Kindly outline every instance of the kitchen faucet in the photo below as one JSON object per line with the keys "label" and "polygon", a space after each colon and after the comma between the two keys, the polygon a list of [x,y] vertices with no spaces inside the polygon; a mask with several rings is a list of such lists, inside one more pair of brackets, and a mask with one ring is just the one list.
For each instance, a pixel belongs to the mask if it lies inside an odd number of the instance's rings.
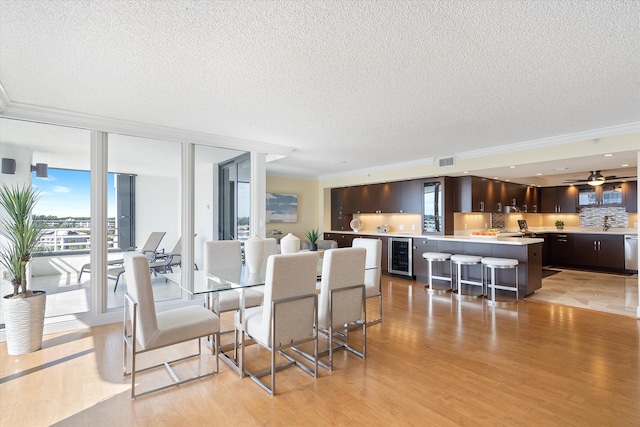
{"label": "kitchen faucet", "polygon": [[608,216],[604,216],[604,222],[603,231],[606,231],[610,229],[611,227],[611,226],[608,221],[609,221],[609,217]]}

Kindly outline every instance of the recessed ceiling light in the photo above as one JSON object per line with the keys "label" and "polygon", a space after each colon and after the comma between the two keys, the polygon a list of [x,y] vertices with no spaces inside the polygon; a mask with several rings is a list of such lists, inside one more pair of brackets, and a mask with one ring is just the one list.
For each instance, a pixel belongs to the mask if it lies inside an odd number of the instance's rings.
{"label": "recessed ceiling light", "polygon": [[468,171],[463,171],[464,174],[468,174],[470,172]]}
{"label": "recessed ceiling light", "polygon": [[629,164],[622,164],[621,167],[629,167]]}
{"label": "recessed ceiling light", "polygon": [[510,179],[505,179],[505,182],[510,182]]}
{"label": "recessed ceiling light", "polygon": [[512,165],[510,166],[508,167],[512,169],[516,168],[516,165]]}
{"label": "recessed ceiling light", "polygon": [[535,174],[538,176],[540,176],[544,174],[540,172],[539,172]]}
{"label": "recessed ceiling light", "polygon": [[612,157],[615,155],[612,153],[608,153],[606,154],[602,155],[605,157]]}
{"label": "recessed ceiling light", "polygon": [[498,180],[499,178],[500,177],[496,176],[492,179]]}
{"label": "recessed ceiling light", "polygon": [[563,171],[567,169],[566,167],[561,167],[553,169],[555,171]]}

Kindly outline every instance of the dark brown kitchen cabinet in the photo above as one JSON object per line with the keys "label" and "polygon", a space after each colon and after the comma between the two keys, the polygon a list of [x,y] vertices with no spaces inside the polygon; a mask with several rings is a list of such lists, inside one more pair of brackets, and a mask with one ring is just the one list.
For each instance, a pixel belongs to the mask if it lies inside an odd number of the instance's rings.
{"label": "dark brown kitchen cabinet", "polygon": [[373,197],[369,204],[369,213],[394,213],[401,212],[402,196],[402,182],[392,182],[388,183],[372,184],[367,187],[371,187],[369,197]]}
{"label": "dark brown kitchen cabinet", "polygon": [[401,198],[396,212],[403,213],[422,213],[422,202],[423,200],[422,193],[423,188],[421,179],[403,181],[399,183]]}
{"label": "dark brown kitchen cabinet", "polygon": [[537,187],[528,186],[522,191],[524,192],[522,208],[524,212],[533,213],[540,212],[540,189]]}
{"label": "dark brown kitchen cabinet", "polygon": [[563,187],[543,187],[540,191],[540,213],[576,213],[578,194],[577,187],[571,186],[565,186]]}
{"label": "dark brown kitchen cabinet", "polygon": [[574,259],[574,247],[573,234],[563,233],[553,233],[549,234],[550,264],[557,266],[568,266],[573,265]]}
{"label": "dark brown kitchen cabinet", "polygon": [[622,184],[624,193],[624,197],[626,212],[631,213],[638,213],[637,188],[637,181],[629,181]]}
{"label": "dark brown kitchen cabinet", "polygon": [[343,210],[343,188],[332,188],[331,191],[331,230],[344,230],[345,228]]}
{"label": "dark brown kitchen cabinet", "polygon": [[[425,238],[413,238],[413,252],[412,256],[413,260],[413,273],[416,277],[416,280],[420,281],[427,282],[428,272],[428,264],[422,255],[426,252],[437,252],[438,246],[437,241],[429,240]],[[441,276],[446,274],[448,276],[449,271],[447,267],[443,274],[442,268],[444,267],[439,264],[449,264],[447,263],[433,262],[433,274],[436,275]]]}
{"label": "dark brown kitchen cabinet", "polygon": [[352,234],[334,233],[333,232],[329,233],[324,232],[324,240],[334,240],[338,242],[338,248],[348,247],[352,246],[353,237],[357,237]]}
{"label": "dark brown kitchen cabinet", "polygon": [[602,269],[612,271],[624,271],[624,236],[620,235],[590,234],[580,234],[576,233],[574,236],[574,255],[572,260],[572,264],[578,266],[596,269]]}
{"label": "dark brown kitchen cabinet", "polygon": [[495,193],[493,181],[488,179],[472,176],[460,177],[456,180],[456,194],[455,211],[460,212],[495,212]]}

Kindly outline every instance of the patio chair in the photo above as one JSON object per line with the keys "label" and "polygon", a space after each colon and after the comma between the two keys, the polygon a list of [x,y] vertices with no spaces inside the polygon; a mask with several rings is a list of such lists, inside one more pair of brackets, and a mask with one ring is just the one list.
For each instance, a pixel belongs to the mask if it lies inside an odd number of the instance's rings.
{"label": "patio chair", "polygon": [[181,265],[182,239],[181,236],[177,242],[173,249],[168,253],[163,252],[159,253],[156,253],[154,261],[149,264],[151,271],[156,272],[161,271],[159,272],[165,273],[168,271],[173,273],[172,267],[179,266]]}
{"label": "patio chair", "polygon": [[[157,250],[166,232],[152,232],[141,249],[133,248],[128,249],[127,251],[136,251],[146,256],[149,262],[150,263],[154,262],[158,254]],[[121,277],[124,272],[124,259],[117,259],[106,262],[108,266],[107,271],[107,278],[115,280],[114,292],[116,292],[120,277]],[[81,268],[77,278],[77,282],[80,283],[83,272],[90,273],[90,263],[86,263]]]}

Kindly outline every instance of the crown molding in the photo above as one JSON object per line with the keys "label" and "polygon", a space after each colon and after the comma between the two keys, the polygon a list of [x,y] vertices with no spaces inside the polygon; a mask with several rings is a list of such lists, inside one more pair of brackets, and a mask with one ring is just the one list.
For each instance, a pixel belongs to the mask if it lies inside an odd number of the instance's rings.
{"label": "crown molding", "polygon": [[93,130],[163,140],[204,145],[237,150],[266,153],[282,157],[288,156],[295,148],[257,141],[198,132],[106,117],[13,102],[8,97],[0,82],[0,116],[2,117]]}
{"label": "crown molding", "polygon": [[333,174],[322,175],[318,177],[319,180],[336,179],[334,178],[348,177],[356,175],[370,174],[374,173],[383,172],[390,170],[432,165],[435,161],[434,157],[425,158],[414,160],[407,162],[390,164],[369,168]]}
{"label": "crown molding", "polygon": [[463,159],[482,157],[509,153],[531,149],[541,148],[573,142],[589,140],[617,135],[629,134],[636,132],[640,132],[640,121],[631,123],[567,134],[534,140],[470,151],[456,154],[455,157]]}

